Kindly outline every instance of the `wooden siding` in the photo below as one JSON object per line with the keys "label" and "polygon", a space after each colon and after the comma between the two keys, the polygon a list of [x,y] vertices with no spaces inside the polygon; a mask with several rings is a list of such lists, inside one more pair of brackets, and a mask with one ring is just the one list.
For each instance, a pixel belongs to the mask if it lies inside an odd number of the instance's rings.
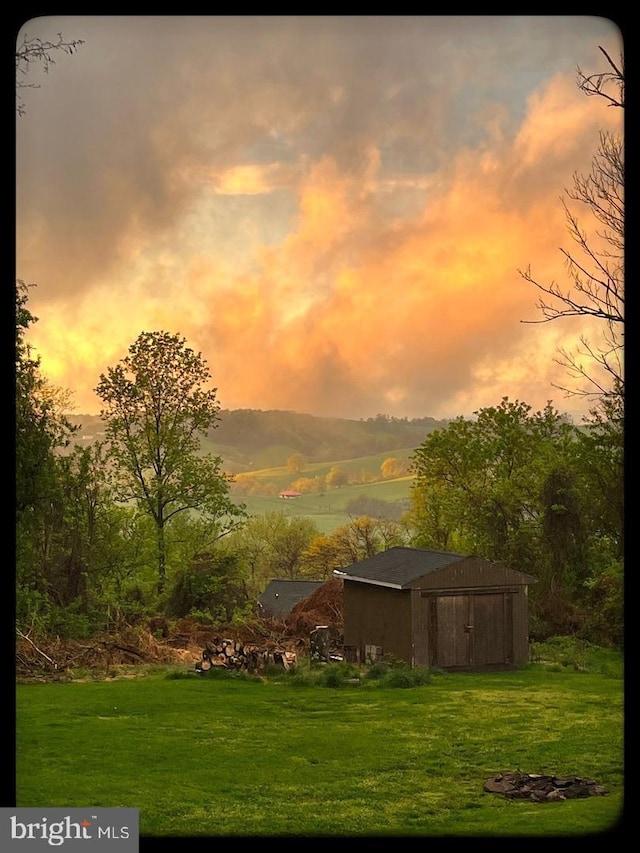
{"label": "wooden siding", "polygon": [[423,589],[439,589],[448,590],[458,588],[489,587],[496,587],[508,585],[522,586],[528,583],[529,576],[500,565],[486,561],[478,557],[467,557],[438,571],[426,574],[411,585]]}
{"label": "wooden siding", "polygon": [[365,662],[365,646],[374,645],[382,647],[383,655],[412,662],[411,599],[410,591],[401,591],[353,581],[345,580],[343,590],[344,624],[344,644],[359,649],[361,662]]}
{"label": "wooden siding", "polygon": [[533,579],[528,575],[476,557],[467,557],[444,568],[419,577],[408,590],[399,590],[370,583],[344,580],[344,644],[358,651],[361,661],[365,661],[365,647],[369,645],[382,646],[383,653],[406,661],[414,666],[436,666],[444,669],[501,667],[527,663],[529,654],[528,621],[528,583]]}

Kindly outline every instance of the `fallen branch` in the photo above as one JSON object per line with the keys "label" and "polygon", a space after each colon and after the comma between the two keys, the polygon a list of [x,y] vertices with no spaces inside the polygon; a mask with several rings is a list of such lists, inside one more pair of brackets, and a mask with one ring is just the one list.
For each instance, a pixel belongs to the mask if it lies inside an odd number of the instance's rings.
{"label": "fallen branch", "polygon": [[43,657],[52,665],[54,669],[58,669],[58,664],[50,657],[44,652],[36,646],[34,642],[18,628],[16,628],[16,632],[21,638],[25,640]]}

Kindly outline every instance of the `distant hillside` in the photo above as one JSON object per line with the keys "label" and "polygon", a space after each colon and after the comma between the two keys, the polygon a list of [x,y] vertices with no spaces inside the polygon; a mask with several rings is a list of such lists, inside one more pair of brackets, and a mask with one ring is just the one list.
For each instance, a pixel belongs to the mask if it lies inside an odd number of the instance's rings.
{"label": "distant hillside", "polygon": [[[201,450],[222,456],[228,471],[235,473],[284,465],[291,454],[300,453],[308,463],[354,459],[365,456],[419,447],[429,432],[448,426],[449,421],[438,421],[430,417],[410,419],[379,415],[374,418],[356,420],[322,417],[288,411],[240,409],[236,410],[222,410],[217,428],[210,430]],[[85,446],[99,438],[105,426],[96,415],[68,415],[72,423],[81,425],[73,443]]]}

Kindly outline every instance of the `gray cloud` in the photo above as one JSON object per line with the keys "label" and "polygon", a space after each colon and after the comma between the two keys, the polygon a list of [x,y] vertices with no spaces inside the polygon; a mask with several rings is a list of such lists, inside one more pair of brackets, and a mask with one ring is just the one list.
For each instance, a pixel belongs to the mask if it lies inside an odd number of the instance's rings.
{"label": "gray cloud", "polygon": [[[389,408],[396,392],[398,410],[427,414],[471,385],[490,336],[497,358],[515,357],[524,333],[516,320],[528,297],[501,296],[512,322],[480,312],[476,331],[463,328],[455,346],[441,332],[447,275],[417,278],[407,254],[421,253],[443,269],[456,253],[429,217],[430,205],[441,203],[443,222],[455,223],[442,199],[453,186],[464,195],[474,176],[459,165],[463,147],[476,164],[485,152],[496,159],[495,175],[480,182],[479,197],[491,186],[491,200],[508,228],[544,205],[554,206],[572,171],[587,164],[600,121],[596,106],[587,133],[549,151],[544,164],[526,164],[515,142],[531,107],[528,98],[559,74],[571,80],[577,67],[598,64],[597,44],[616,47],[616,29],[607,19],[587,16],[252,17],[253,16],[75,16],[34,19],[23,28],[30,35],[85,39],[76,56],[60,56],[48,74],[36,76],[40,89],[25,90],[26,115],[17,120],[17,276],[38,283],[33,308],[43,317],[40,341],[44,356],[62,358],[54,338],[54,305],[82,338],[93,297],[98,311],[107,291],[113,306],[123,306],[123,323],[138,311],[140,325],[169,316],[215,355],[230,385],[227,395],[238,405],[266,405],[369,414]],[[364,323],[376,328],[388,294],[375,275],[388,257],[396,260],[399,309],[389,335],[360,336]],[[278,377],[275,388],[254,403],[244,395],[268,387],[233,364],[243,357],[240,342]],[[382,364],[378,376],[369,378],[338,336],[346,336],[349,322],[373,359]],[[304,337],[297,360],[281,354],[274,326]],[[522,245],[525,265],[551,236],[532,234]],[[281,318],[303,296],[311,302],[294,323]],[[210,311],[210,318],[188,312],[190,297]],[[474,243],[467,218],[456,240]],[[350,303],[344,283],[351,276],[359,290]],[[119,320],[112,318],[111,345],[115,346]],[[365,309],[367,288],[379,301]],[[264,171],[234,171],[259,164]],[[423,329],[412,321],[422,310]],[[477,292],[491,292],[483,278]],[[74,352],[75,379],[81,358]],[[393,351],[393,336],[403,344]]]}

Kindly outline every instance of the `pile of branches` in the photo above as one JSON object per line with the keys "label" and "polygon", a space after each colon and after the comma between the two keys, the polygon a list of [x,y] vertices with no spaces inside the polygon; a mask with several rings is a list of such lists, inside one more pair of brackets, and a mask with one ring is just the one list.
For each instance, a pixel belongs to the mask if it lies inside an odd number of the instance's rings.
{"label": "pile of branches", "polygon": [[344,626],[343,611],[343,584],[339,578],[332,578],[326,582],[305,599],[294,606],[286,620],[287,628],[294,634],[307,636],[318,626],[328,626],[330,634],[332,640],[339,645],[342,639]]}
{"label": "pile of branches", "polygon": [[16,674],[18,678],[43,680],[60,679],[71,676],[74,670],[86,669],[110,671],[113,667],[137,664],[162,664],[183,663],[193,656],[188,650],[175,649],[165,642],[158,639],[144,627],[127,625],[115,632],[99,634],[87,640],[64,640],[59,637],[40,637],[36,639],[16,628]]}

